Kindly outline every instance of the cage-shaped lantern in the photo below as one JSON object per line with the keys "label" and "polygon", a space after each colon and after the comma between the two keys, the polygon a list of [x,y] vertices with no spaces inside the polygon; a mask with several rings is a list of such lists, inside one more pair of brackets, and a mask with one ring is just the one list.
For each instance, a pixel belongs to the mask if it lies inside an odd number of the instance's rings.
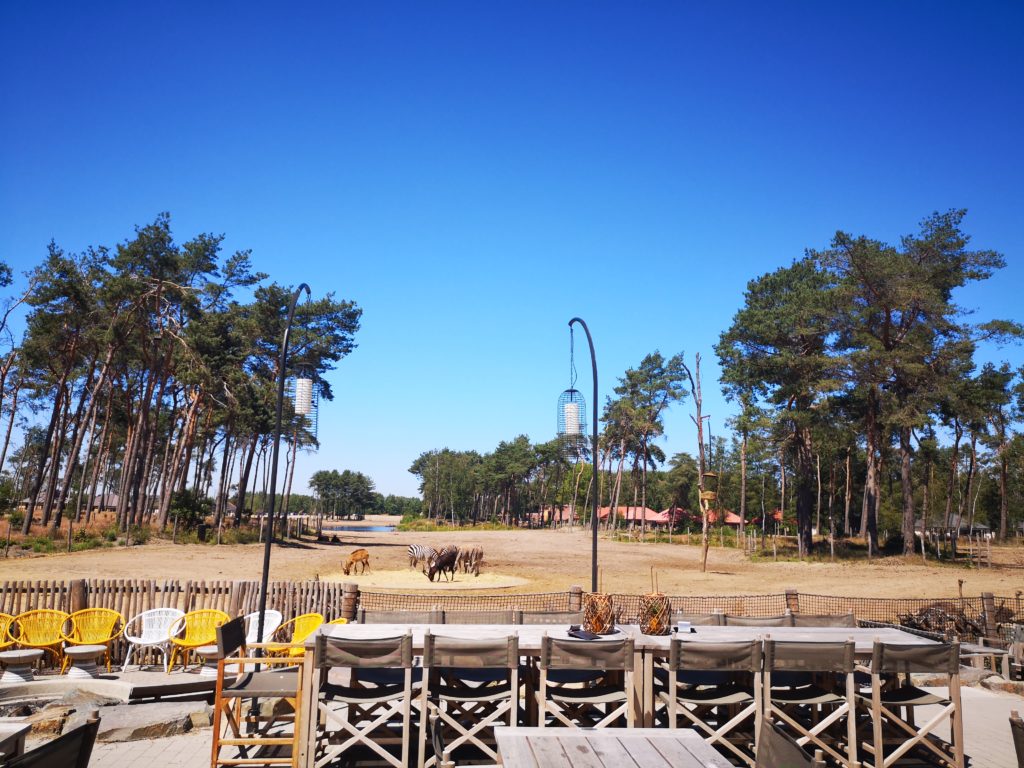
{"label": "cage-shaped lantern", "polygon": [[318,389],[311,373],[308,369],[300,368],[295,377],[289,381],[288,387],[292,402],[294,414],[303,417],[305,427],[315,440],[318,430]]}
{"label": "cage-shaped lantern", "polygon": [[297,415],[307,415],[312,411],[313,388],[313,379],[299,376],[295,379],[294,390],[295,394],[294,401],[294,410]]}
{"label": "cage-shaped lantern", "polygon": [[569,456],[579,456],[585,451],[587,426],[586,419],[586,403],[581,393],[573,387],[562,392],[558,401],[558,415],[557,434],[562,442],[564,451]]}

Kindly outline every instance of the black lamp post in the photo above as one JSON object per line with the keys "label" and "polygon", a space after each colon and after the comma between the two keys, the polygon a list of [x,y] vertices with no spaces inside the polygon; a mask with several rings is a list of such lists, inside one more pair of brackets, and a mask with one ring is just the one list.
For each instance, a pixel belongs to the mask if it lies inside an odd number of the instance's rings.
{"label": "black lamp post", "polygon": [[597,413],[598,391],[598,384],[596,360],[592,338],[586,323],[581,318],[575,317],[569,321],[570,331],[576,322],[582,327],[587,337],[592,364],[593,389],[592,410],[592,492],[591,496],[592,526],[592,592],[596,592],[598,588],[598,496],[599,489],[598,476],[598,417]]}
{"label": "black lamp post", "polygon": [[296,305],[303,290],[310,297],[310,287],[303,282],[295,291],[291,299],[279,354],[278,367],[278,385],[275,426],[272,449],[270,487],[266,517],[266,533],[258,614],[257,641],[262,643],[268,588],[271,550],[274,533],[274,517],[276,494],[276,482],[286,376],[286,366],[291,326],[293,321]]}

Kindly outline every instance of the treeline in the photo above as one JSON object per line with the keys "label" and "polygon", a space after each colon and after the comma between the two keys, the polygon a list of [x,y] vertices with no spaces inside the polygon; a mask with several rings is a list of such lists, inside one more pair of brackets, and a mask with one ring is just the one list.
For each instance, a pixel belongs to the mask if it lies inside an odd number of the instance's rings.
{"label": "treeline", "polygon": [[[252,506],[252,494],[265,493],[275,408],[278,353],[292,291],[253,270],[249,251],[222,254],[222,236],[203,233],[179,245],[173,240],[169,215],[163,214],[121,244],[70,253],[51,242],[44,261],[16,286],[8,269],[0,274],[6,287],[18,290],[5,301],[0,327],[7,348],[0,364],[0,412],[4,419],[0,466],[9,503],[24,500],[37,522],[55,528],[64,516],[87,520],[95,509],[113,508],[121,528],[148,523],[166,527],[177,498],[212,498],[215,524],[228,515],[239,523]],[[353,348],[361,311],[355,304],[328,296],[298,304],[292,331],[287,375],[300,370],[313,381],[319,397],[330,400],[333,394],[322,376]],[[283,434],[286,462],[282,505],[287,510],[297,451],[316,442],[309,420],[286,407]],[[23,337],[15,338],[8,320],[21,304],[27,308]],[[23,445],[7,454],[15,426],[24,429]],[[34,517],[27,513],[22,530],[27,533]]]}
{"label": "treeline", "polygon": [[313,503],[302,510],[310,511],[329,516],[361,516],[367,514],[382,514],[415,517],[421,514],[422,503],[420,499],[389,494],[385,496],[376,491],[374,481],[363,473],[349,470],[321,470],[310,476],[309,487],[315,493],[309,500]]}
{"label": "treeline", "polygon": [[[808,251],[801,260],[750,281],[741,307],[716,344],[725,395],[738,406],[739,414],[713,440],[701,418],[699,356],[689,366],[682,356],[647,355],[635,369],[627,370],[604,405],[599,448],[599,504],[697,509],[700,489],[717,487],[717,508],[738,513],[742,524],[780,509],[797,529],[802,551],[810,551],[813,531],[864,536],[870,552],[879,552],[879,531],[886,528],[898,538],[901,551],[913,551],[915,524],[949,528],[987,523],[1004,539],[1024,507],[1024,438],[1012,431],[1024,413],[1024,377],[1008,365],[974,363],[979,343],[1018,341],[1023,330],[1006,319],[977,323],[954,301],[954,291],[992,276],[1006,262],[998,252],[969,249],[961,210],[927,217],[916,234],[903,237],[898,246],[840,232],[826,251]],[[532,444],[523,435],[487,454],[442,450],[423,453],[409,468],[419,479],[427,515],[460,519],[494,518],[514,522],[551,505],[588,509],[591,484],[587,443],[566,452],[564,442]],[[696,451],[667,459],[659,447],[665,409],[690,399]]]}

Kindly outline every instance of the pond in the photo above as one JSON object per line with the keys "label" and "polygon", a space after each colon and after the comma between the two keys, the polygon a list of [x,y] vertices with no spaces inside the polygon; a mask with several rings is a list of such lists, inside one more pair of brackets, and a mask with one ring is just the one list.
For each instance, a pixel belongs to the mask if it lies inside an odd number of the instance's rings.
{"label": "pond", "polygon": [[396,530],[396,526],[392,525],[334,525],[328,526],[324,525],[324,532],[348,531],[361,532],[392,532]]}

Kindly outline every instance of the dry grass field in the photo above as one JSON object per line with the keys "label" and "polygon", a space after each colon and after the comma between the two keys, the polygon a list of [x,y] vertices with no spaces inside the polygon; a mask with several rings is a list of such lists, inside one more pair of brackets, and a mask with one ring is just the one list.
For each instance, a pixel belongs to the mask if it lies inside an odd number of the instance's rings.
{"label": "dry grass field", "polygon": [[[578,530],[461,531],[450,533],[420,533],[352,531],[341,533],[341,544],[292,543],[274,548],[270,578],[277,580],[329,579],[359,581],[364,589],[410,591],[445,589],[527,592],[564,591],[574,584],[590,589],[590,543],[589,532]],[[602,536],[598,549],[604,591],[637,593],[651,590],[651,568],[656,569],[659,589],[672,595],[763,594],[794,588],[802,592],[867,597],[937,597],[957,595],[958,579],[964,579],[964,595],[977,595],[984,590],[1007,597],[1024,588],[1024,547],[996,548],[994,559],[1004,567],[978,568],[956,567],[916,558],[882,558],[871,561],[837,561],[751,560],[735,549],[711,547],[707,573],[699,572],[699,547],[693,546],[615,541]],[[96,578],[259,579],[263,545],[179,545],[152,543],[139,547],[98,549],[72,553],[0,558],[0,580]],[[486,556],[480,578],[460,574],[453,585],[432,586],[423,574],[409,568],[405,549],[410,543],[441,544],[482,545]],[[345,556],[356,547],[365,547],[371,552],[371,573],[345,578],[340,569]]]}

